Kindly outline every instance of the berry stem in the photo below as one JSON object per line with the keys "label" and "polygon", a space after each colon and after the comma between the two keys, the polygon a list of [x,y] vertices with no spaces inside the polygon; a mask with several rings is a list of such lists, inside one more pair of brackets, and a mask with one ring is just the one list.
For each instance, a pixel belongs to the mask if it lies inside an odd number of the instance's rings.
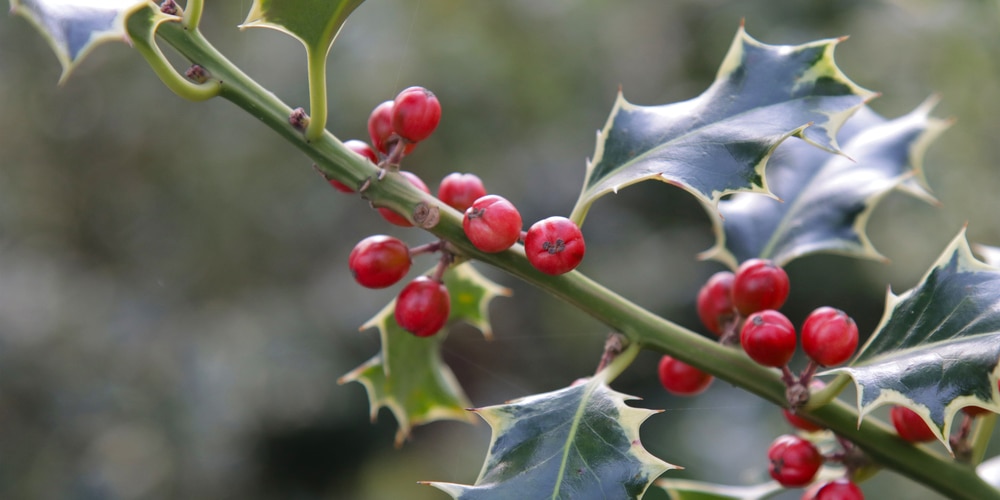
{"label": "berry stem", "polygon": [[438,282],[443,282],[443,275],[454,260],[454,255],[449,252],[445,252],[443,251],[437,265],[434,270],[431,276],[432,279]]}
{"label": "berry stem", "polygon": [[418,255],[437,252],[443,248],[444,242],[441,240],[437,240],[439,241],[424,244],[412,247],[409,250],[409,255],[412,257]]}
{"label": "berry stem", "polygon": [[810,360],[806,366],[800,374],[799,379],[798,378],[800,384],[806,387],[808,387],[814,376],[819,367],[819,366],[814,360]]}

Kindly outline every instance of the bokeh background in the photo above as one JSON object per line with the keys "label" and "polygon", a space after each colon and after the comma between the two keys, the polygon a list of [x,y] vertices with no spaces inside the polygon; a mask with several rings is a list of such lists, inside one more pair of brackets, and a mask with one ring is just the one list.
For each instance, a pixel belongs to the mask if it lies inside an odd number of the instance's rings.
{"label": "bokeh background", "polygon": [[[372,424],[361,385],[337,386],[336,379],[378,351],[377,334],[357,329],[399,290],[364,290],[352,281],[345,262],[354,243],[375,231],[393,234],[414,245],[431,240],[426,233],[390,227],[362,201],[330,190],[299,151],[224,100],[187,103],[166,90],[136,53],[123,43],[101,47],[63,86],[56,85],[60,69],[46,42],[20,17],[0,17],[0,499],[440,499],[448,497],[416,480],[475,481],[489,440],[488,426],[443,422],[419,428],[400,450],[392,446],[395,422],[385,409]],[[790,264],[793,294],[785,310],[797,325],[815,306],[830,305],[850,311],[866,336],[879,320],[887,287],[900,292],[912,286],[965,223],[972,242],[1000,245],[997,119],[1000,114],[1000,9],[996,1],[720,0],[535,1],[368,0],[351,17],[330,55],[330,129],[341,138],[365,138],[367,112],[408,85],[424,85],[437,93],[445,107],[442,126],[406,163],[433,187],[450,171],[476,172],[491,190],[514,201],[527,222],[570,211],[583,177],[586,162],[620,85],[631,102],[649,105],[689,99],[708,86],[742,18],[750,34],[766,43],[789,44],[849,34],[836,53],[841,66],[858,84],[883,94],[870,105],[888,118],[904,114],[936,92],[943,98],[935,115],[958,120],[930,149],[924,166],[940,207],[895,194],[886,198],[870,220],[871,237],[890,264],[815,255]],[[693,198],[665,184],[647,182],[596,202],[584,230],[589,247],[581,270],[651,310],[697,329],[694,302],[697,287],[722,266],[695,257],[713,244],[708,216]],[[476,406],[561,387],[594,370],[607,330],[589,317],[499,272],[479,268],[516,293],[493,304],[495,340],[488,343],[468,327],[455,327],[444,353]],[[788,429],[777,410],[722,382],[697,399],[667,396],[654,378],[657,356],[646,352],[616,383],[616,389],[643,397],[642,406],[668,410],[643,424],[643,442],[659,457],[687,468],[669,475],[744,484],[766,479],[766,445]],[[291,105],[307,105],[304,54],[299,43],[272,30],[238,30],[251,1],[207,2],[203,31],[226,55]],[[935,498],[934,494],[890,472],[863,485],[871,498]]]}

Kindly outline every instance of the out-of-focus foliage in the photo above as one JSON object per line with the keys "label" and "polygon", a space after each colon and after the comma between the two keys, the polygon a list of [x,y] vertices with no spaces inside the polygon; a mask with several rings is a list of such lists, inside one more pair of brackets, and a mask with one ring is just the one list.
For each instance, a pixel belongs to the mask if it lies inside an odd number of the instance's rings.
{"label": "out-of-focus foliage", "polygon": [[[345,262],[353,243],[374,232],[394,233],[413,245],[430,241],[426,233],[387,226],[364,202],[332,191],[298,151],[223,100],[191,104],[166,91],[138,55],[124,45],[109,45],[91,55],[62,87],[55,86],[61,67],[48,46],[23,19],[0,18],[0,368],[0,498],[446,498],[442,492],[413,484],[418,480],[474,481],[490,436],[487,427],[442,422],[418,429],[401,450],[393,450],[393,418],[385,410],[371,426],[361,386],[336,386],[336,378],[371,356],[378,340],[357,328],[399,290],[366,291],[353,283]],[[926,176],[942,209],[892,194],[873,212],[868,234],[891,265],[827,256],[808,256],[790,265],[793,293],[785,310],[796,324],[819,304],[847,309],[867,335],[879,321],[887,282],[897,290],[910,289],[966,220],[970,242],[1000,245],[997,198],[1000,145],[992,133],[1000,108],[1000,9],[995,2],[753,0],[588,2],[516,0],[456,4],[442,0],[368,0],[351,16],[330,55],[330,129],[341,138],[363,138],[370,109],[408,85],[426,85],[442,99],[445,114],[439,130],[406,161],[432,188],[449,171],[475,171],[492,191],[516,203],[527,223],[552,215],[568,215],[584,178],[584,166],[621,84],[636,105],[687,100],[709,85],[741,18],[761,42],[785,45],[850,34],[837,50],[838,65],[860,85],[884,93],[870,106],[884,116],[901,116],[935,91],[943,96],[937,115],[959,119],[926,154]],[[698,203],[673,187],[647,182],[596,202],[587,219],[588,258],[580,269],[642,305],[696,329],[695,290],[720,264],[694,261],[712,242],[711,225]],[[516,294],[493,305],[495,341],[453,334],[444,345],[444,355],[477,407],[553,389],[593,372],[607,331],[588,317],[513,279],[479,267]],[[643,443],[659,458],[686,467],[670,475],[737,484],[765,480],[764,451],[774,436],[787,430],[777,410],[720,383],[695,400],[667,397],[654,379],[656,356],[644,355],[615,384],[616,390],[645,397],[642,406],[669,409],[643,425]],[[250,2],[209,2],[203,23],[205,34],[246,71],[295,107],[308,104],[305,68],[297,41],[267,30],[237,31]],[[864,486],[874,499],[887,487],[897,496],[934,498],[905,480],[883,474]],[[666,212],[676,215],[668,227],[649,225]]]}

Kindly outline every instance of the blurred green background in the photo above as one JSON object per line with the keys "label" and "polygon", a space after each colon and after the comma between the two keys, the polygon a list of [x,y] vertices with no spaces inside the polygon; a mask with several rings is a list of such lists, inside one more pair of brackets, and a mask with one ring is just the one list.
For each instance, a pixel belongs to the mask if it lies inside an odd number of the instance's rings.
{"label": "blurred green background", "polygon": [[[58,63],[45,42],[23,18],[6,17],[0,28],[0,499],[443,499],[447,495],[415,481],[473,482],[490,440],[487,426],[443,422],[418,428],[402,449],[393,449],[394,420],[385,409],[370,424],[367,399],[360,384],[337,386],[336,379],[378,351],[377,334],[357,329],[399,290],[364,290],[352,281],[345,262],[355,242],[383,231],[415,244],[431,241],[426,233],[390,227],[364,203],[329,189],[300,152],[224,100],[192,104],[168,92],[136,53],[122,43],[100,48],[60,88]],[[330,54],[330,129],[342,139],[365,138],[367,112],[408,85],[424,85],[439,95],[445,109],[441,128],[405,162],[431,185],[451,171],[473,172],[519,207],[526,223],[571,211],[598,128],[602,127],[620,85],[629,101],[648,106],[692,98],[708,86],[742,18],[750,35],[766,43],[789,44],[849,34],[837,53],[841,68],[861,86],[884,93],[871,106],[887,117],[902,115],[936,92],[943,98],[935,115],[958,120],[928,151],[925,167],[940,208],[895,194],[886,198],[870,221],[870,235],[891,264],[815,255],[790,264],[793,295],[785,309],[796,325],[816,306],[833,305],[852,313],[865,335],[878,323],[887,286],[898,292],[911,287],[966,222],[972,242],[1000,245],[997,119],[1000,112],[1000,6],[992,1],[505,0],[501,1],[369,0],[354,13]],[[640,304],[691,328],[699,328],[693,305],[698,286],[721,265],[694,258],[713,243],[709,219],[695,199],[665,184],[647,182],[596,202],[584,228],[589,254],[580,269]],[[468,327],[454,327],[444,354],[476,406],[558,388],[594,370],[607,330],[593,319],[499,272],[479,267],[516,294],[493,304],[495,341],[487,343]],[[643,442],[656,456],[687,468],[668,475],[740,484],[766,479],[765,447],[788,428],[777,410],[722,382],[697,399],[670,397],[657,386],[654,355],[646,352],[616,383],[616,389],[645,398],[639,405],[668,410],[643,424]],[[237,31],[251,3],[207,2],[203,31],[227,56],[292,106],[307,106],[304,54],[298,42],[270,30]],[[889,472],[863,485],[870,498],[935,498],[934,494]]]}

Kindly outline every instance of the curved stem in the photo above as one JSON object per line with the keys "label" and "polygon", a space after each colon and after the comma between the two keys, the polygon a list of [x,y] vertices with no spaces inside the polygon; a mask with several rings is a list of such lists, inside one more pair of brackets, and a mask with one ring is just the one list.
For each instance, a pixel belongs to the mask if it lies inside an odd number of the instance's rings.
{"label": "curved stem", "polygon": [[155,38],[156,31],[163,26],[176,25],[177,17],[169,16],[149,9],[149,13],[140,12],[129,17],[127,24],[127,31],[135,47],[166,86],[180,97],[193,101],[202,101],[217,96],[220,91],[219,82],[211,80],[202,84],[193,83],[180,74],[166,58],[156,43]]}
{"label": "curved stem", "polygon": [[185,6],[182,24],[186,30],[197,30],[199,26],[203,10],[203,0],[188,0]]}
{"label": "curved stem", "polygon": [[[631,341],[630,350],[646,348],[671,355],[778,405],[785,406],[785,385],[781,382],[779,372],[756,364],[738,349],[721,345],[656,315],[606,288],[577,271],[558,276],[545,275],[534,269],[527,261],[520,245],[496,254],[486,254],[475,249],[463,234],[462,214],[415,187],[400,176],[391,175],[369,187],[363,195],[374,203],[408,214],[421,202],[439,208],[439,222],[428,231],[448,242],[448,248],[499,268],[558,297],[627,336]],[[239,70],[196,32],[188,32],[171,23],[161,27],[160,34],[184,56],[207,66],[223,83],[220,94],[267,125],[314,160],[325,174],[347,185],[357,185],[378,175],[378,168],[349,150],[330,133],[323,133],[314,140],[308,140],[286,122],[292,109]],[[853,441],[878,463],[895,470],[951,498],[973,500],[1000,499],[1000,493],[980,479],[973,468],[923,447],[916,447],[902,440],[883,422],[868,417],[859,424],[857,410],[838,399],[827,405],[799,410],[812,420]]]}

